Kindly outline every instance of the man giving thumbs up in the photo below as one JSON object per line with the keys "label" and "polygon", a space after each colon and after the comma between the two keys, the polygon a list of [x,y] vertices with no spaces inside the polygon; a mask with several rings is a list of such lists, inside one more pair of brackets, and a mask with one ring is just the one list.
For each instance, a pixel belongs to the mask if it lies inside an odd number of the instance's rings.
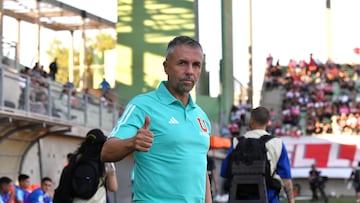
{"label": "man giving thumbs up", "polygon": [[149,151],[150,148],[153,142],[153,138],[154,136],[152,132],[148,129],[150,122],[150,117],[146,115],[144,125],[138,130],[136,136],[133,138],[135,138],[134,143],[134,147],[136,151],[141,151],[145,152]]}
{"label": "man giving thumbs up", "polygon": [[201,45],[191,37],[179,36],[169,42],[166,55],[163,65],[164,71],[168,77],[168,81],[162,81],[157,90],[136,96],[128,104],[126,108],[102,149],[101,157],[102,161],[119,161],[133,152],[135,161],[134,169],[133,202],[152,203],[180,203],[184,202],[211,203],[210,186],[207,173],[207,153],[209,148],[211,127],[210,122],[206,114],[192,99],[190,93],[200,76],[203,63],[203,51]]}

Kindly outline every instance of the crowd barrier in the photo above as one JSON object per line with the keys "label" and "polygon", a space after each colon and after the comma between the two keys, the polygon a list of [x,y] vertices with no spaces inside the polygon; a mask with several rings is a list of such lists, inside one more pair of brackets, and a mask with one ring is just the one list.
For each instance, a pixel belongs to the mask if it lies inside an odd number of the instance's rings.
{"label": "crowd barrier", "polygon": [[10,113],[15,116],[34,117],[57,122],[66,122],[72,125],[80,125],[99,128],[106,130],[112,129],[121,113],[122,106],[115,102],[111,102],[103,98],[95,97],[89,94],[82,92],[76,92],[76,94],[71,94],[75,91],[71,88],[45,78],[35,78],[20,74],[10,69],[4,68],[0,68],[0,111],[12,112]]}

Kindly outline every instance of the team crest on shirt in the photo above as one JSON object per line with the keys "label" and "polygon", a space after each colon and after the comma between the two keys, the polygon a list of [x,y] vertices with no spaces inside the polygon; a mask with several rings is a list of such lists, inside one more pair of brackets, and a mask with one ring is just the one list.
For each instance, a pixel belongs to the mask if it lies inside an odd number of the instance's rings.
{"label": "team crest on shirt", "polygon": [[200,118],[199,116],[197,119],[197,120],[202,131],[206,133],[208,132],[208,128],[207,128],[205,120]]}

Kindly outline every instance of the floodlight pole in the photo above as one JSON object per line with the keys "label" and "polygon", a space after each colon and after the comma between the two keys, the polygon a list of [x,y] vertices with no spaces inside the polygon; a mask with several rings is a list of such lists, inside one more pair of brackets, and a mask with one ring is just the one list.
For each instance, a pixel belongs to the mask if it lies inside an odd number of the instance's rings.
{"label": "floodlight pole", "polygon": [[249,43],[248,48],[249,66],[249,74],[248,93],[248,101],[251,106],[253,106],[253,64],[252,59],[253,55],[252,34],[252,0],[249,0]]}
{"label": "floodlight pole", "polygon": [[69,53],[69,54],[68,73],[69,71],[68,76],[68,81],[72,83],[74,82],[74,31],[72,30],[70,31],[71,37]]}
{"label": "floodlight pole", "polygon": [[80,62],[79,73],[80,79],[78,88],[82,90],[85,88],[85,70],[86,52],[86,40],[85,27],[86,11],[82,11],[82,15],[81,32],[81,40],[80,57]]}
{"label": "floodlight pole", "polygon": [[331,27],[331,0],[326,0],[326,5],[327,21],[327,38],[328,42],[327,42],[328,44],[327,45],[328,59],[332,59],[332,44]]}
{"label": "floodlight pole", "polygon": [[3,23],[4,25],[3,20],[3,2],[4,1],[0,0],[0,63],[2,63],[3,53]]}
{"label": "floodlight pole", "polygon": [[19,64],[21,64],[20,61],[20,56],[21,40],[21,23],[19,19],[17,19],[17,29],[18,27],[17,36],[16,51],[16,59],[15,57],[16,65],[16,69],[19,69],[20,68]]}
{"label": "floodlight pole", "polygon": [[41,66],[40,61],[40,11],[39,0],[37,0],[36,3],[36,7],[35,11],[36,19],[35,25],[36,31],[36,50],[35,63],[39,62],[38,63],[38,66]]}

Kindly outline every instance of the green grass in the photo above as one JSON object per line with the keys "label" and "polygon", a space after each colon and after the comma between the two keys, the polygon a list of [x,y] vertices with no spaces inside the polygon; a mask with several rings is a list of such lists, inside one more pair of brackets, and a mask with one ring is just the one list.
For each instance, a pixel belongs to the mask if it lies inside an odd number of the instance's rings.
{"label": "green grass", "polygon": [[[336,197],[329,198],[329,203],[354,203],[355,201],[355,197],[351,196],[349,197],[344,197],[334,198]],[[322,203],[325,201],[321,200],[317,201],[303,200],[296,200],[297,203]],[[287,200],[281,200],[280,203],[287,203]]]}
{"label": "green grass", "polygon": [[[339,198],[334,197],[330,197],[328,203],[355,203],[355,197],[353,196],[345,196],[343,197],[337,197]],[[324,201],[322,200],[317,201],[303,200],[297,198],[295,201],[297,203],[324,203]],[[287,203],[287,200],[283,198],[281,198],[280,203]],[[213,201],[215,203],[219,203],[221,202]],[[221,203],[223,203],[222,201]]]}

